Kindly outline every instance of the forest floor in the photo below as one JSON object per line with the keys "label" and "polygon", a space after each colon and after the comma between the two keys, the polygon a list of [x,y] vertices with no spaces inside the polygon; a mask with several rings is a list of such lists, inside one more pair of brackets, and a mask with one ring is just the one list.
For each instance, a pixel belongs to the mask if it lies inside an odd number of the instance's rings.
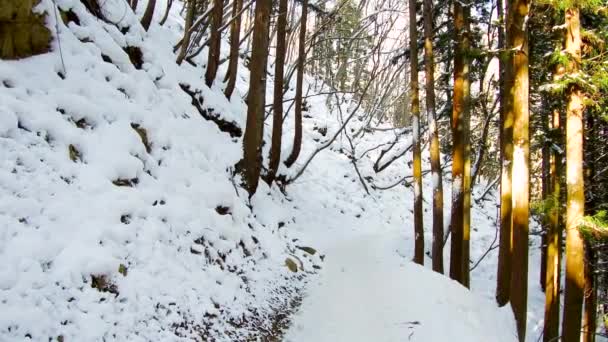
{"label": "forest floor", "polygon": [[455,336],[464,341],[516,341],[509,307],[497,311],[493,302],[473,294],[457,283],[410,261],[402,254],[400,244],[404,242],[397,232],[376,234],[360,230],[346,240],[329,241],[326,247],[325,266],[318,279],[310,284],[302,305],[284,339],[290,342],[321,341],[442,341]]}

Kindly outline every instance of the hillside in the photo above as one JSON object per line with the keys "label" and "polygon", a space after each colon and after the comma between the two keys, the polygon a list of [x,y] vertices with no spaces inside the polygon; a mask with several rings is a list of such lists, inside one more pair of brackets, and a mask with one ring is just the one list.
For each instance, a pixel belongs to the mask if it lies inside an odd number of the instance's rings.
{"label": "hillside", "polygon": [[[373,167],[382,150],[373,147],[394,140],[397,130],[369,131],[358,140],[358,152],[367,151],[355,168],[349,155],[349,138],[342,133],[314,158],[299,179],[283,189],[263,183],[251,200],[233,169],[242,156],[242,131],[245,125],[248,73],[245,61],[240,61],[236,95],[228,102],[218,81],[211,89],[204,85],[205,53],[178,67],[172,47],[184,34],[179,5],[174,7],[165,26],[158,25],[160,12],[147,33],[141,28],[138,18],[122,0],[106,0],[100,8],[104,21],[78,0],[56,0],[62,13],[56,13],[52,0],[42,0],[37,10],[47,13],[47,24],[54,36],[51,53],[16,61],[0,61],[0,265],[0,341],[184,341],[188,340],[237,341],[278,339],[288,325],[288,341],[358,340],[397,341],[412,331],[416,341],[441,341],[448,336],[469,341],[515,340],[514,324],[509,308],[498,309],[493,302],[497,251],[493,249],[472,273],[473,294],[451,281],[411,264],[413,241],[412,189],[405,182],[387,190],[379,190],[411,173],[409,152],[378,174]],[[327,96],[310,97],[304,123],[303,157],[285,175],[296,173],[314,152],[336,134],[354,101],[327,108]],[[495,241],[495,195],[494,190],[472,210],[475,239],[470,258],[477,261]],[[368,303],[400,302],[388,311],[393,318],[403,313],[399,321],[420,323],[378,336],[386,319],[367,320]],[[536,340],[544,296],[539,290],[535,276],[530,277],[529,341]],[[337,309],[348,310],[354,298],[360,298],[361,314],[337,318],[320,303],[329,302]],[[425,201],[426,246],[430,246],[430,203]],[[355,116],[344,131],[353,132],[366,125]],[[406,150],[410,139],[401,139],[389,156]],[[355,328],[346,335],[339,333],[351,325],[371,327],[360,335]],[[368,293],[389,296],[380,300],[363,298],[362,280]],[[530,259],[531,274],[537,274],[538,254],[535,250]],[[283,136],[292,137],[293,122],[287,117]],[[424,177],[424,196],[431,192],[431,177]],[[267,120],[264,138],[269,143],[271,120]],[[486,184],[482,181],[474,193],[480,197]],[[461,315],[467,315],[467,327],[459,327]],[[447,320],[454,320],[443,333],[438,331]],[[220,66],[219,76],[225,74],[227,63]],[[343,267],[349,276],[336,277]],[[313,75],[304,80],[313,88]],[[222,58],[229,53],[225,41]],[[283,146],[286,155],[291,143]]]}

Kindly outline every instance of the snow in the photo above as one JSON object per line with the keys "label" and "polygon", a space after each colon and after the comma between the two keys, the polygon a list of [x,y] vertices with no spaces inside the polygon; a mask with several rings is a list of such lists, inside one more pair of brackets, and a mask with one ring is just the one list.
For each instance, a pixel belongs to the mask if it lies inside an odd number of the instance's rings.
{"label": "snow", "polygon": [[[62,10],[72,9],[81,23],[55,23],[55,15],[47,16],[48,26],[59,32],[51,53],[18,61],[0,61],[0,260],[0,341],[49,341],[61,336],[67,341],[186,341],[203,336],[209,340],[238,341],[257,337],[269,327],[271,316],[300,295],[304,299],[286,338],[294,341],[335,340],[387,341],[398,340],[443,341],[447,337],[473,341],[512,341],[514,326],[508,307],[499,309],[493,304],[497,250],[492,250],[472,273],[472,293],[444,277],[409,262],[413,254],[413,188],[401,185],[385,191],[374,190],[371,185],[388,185],[410,174],[411,150],[379,174],[372,169],[382,150],[373,147],[394,142],[396,132],[380,131],[356,135],[356,151],[369,151],[356,162],[372,194],[366,195],[349,157],[350,146],[342,133],[327,149],[317,154],[301,177],[287,188],[286,194],[261,182],[257,194],[250,200],[231,171],[243,152],[240,138],[232,138],[201,117],[179,85],[183,83],[200,92],[205,107],[244,128],[246,108],[242,98],[248,90],[248,70],[241,62],[235,94],[229,102],[222,94],[220,81],[208,89],[202,80],[205,52],[195,59],[197,67],[184,63],[177,67],[172,47],[181,37],[184,23],[175,4],[165,27],[154,23],[146,33],[123,0],[104,0],[102,12],[115,25],[96,19],[78,0],[56,0]],[[280,170],[292,176],[341,126],[337,108],[348,114],[353,102],[333,103],[325,95],[308,98],[309,111],[304,123],[304,143],[301,156],[292,170]],[[478,260],[495,241],[496,194],[491,193],[487,202],[472,209],[471,259]],[[537,285],[538,250],[531,247],[530,268],[529,341],[535,341],[542,326],[542,305],[544,298]],[[427,251],[431,245],[431,200],[433,177],[423,180],[425,236]],[[412,146],[406,128],[401,138],[378,164],[382,165]],[[128,46],[140,47],[144,55],[142,69],[135,69],[123,49]],[[289,116],[284,127],[283,157],[290,152],[294,118]],[[104,292],[92,287],[93,276],[105,278],[117,292]],[[295,257],[303,264],[297,274],[284,267],[286,257]],[[53,0],[41,0],[39,11],[53,13]],[[149,153],[135,127],[144,128],[151,146]],[[347,130],[360,131],[363,121],[352,119]],[[318,252],[312,256],[295,246],[314,247]],[[272,78],[268,78],[267,99],[272,99]],[[218,81],[225,75],[226,62],[218,70]],[[428,152],[423,152],[423,169],[428,169]],[[451,186],[444,186],[444,198],[450,198]],[[222,44],[222,57],[228,56],[227,43]],[[166,1],[158,0],[157,9],[165,9]],[[316,82],[305,76],[306,88]],[[270,142],[270,129],[265,129],[265,141]],[[446,210],[443,216],[447,227],[450,210]],[[269,144],[265,143],[263,154],[267,157]],[[217,207],[229,208],[224,216]],[[129,186],[114,185],[119,179]],[[290,89],[285,98],[295,97]],[[145,6],[140,0],[139,15]]]}
{"label": "snow", "polygon": [[326,266],[318,281],[310,286],[308,295],[285,340],[289,342],[310,341],[443,341],[450,338],[466,341],[517,341],[510,309],[496,310],[494,303],[477,297],[457,283],[446,279],[438,274],[406,260],[398,254],[402,240],[397,232],[380,234],[361,233],[327,250]]}

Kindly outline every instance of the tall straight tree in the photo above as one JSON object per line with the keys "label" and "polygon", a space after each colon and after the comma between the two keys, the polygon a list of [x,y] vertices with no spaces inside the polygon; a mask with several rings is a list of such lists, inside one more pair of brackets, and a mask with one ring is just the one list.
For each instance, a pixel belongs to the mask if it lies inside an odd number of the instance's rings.
{"label": "tall straight tree", "polygon": [[282,140],[283,110],[283,97],[284,69],[286,53],[286,33],[288,5],[287,0],[279,0],[279,10],[277,22],[277,41],[275,67],[275,75],[273,109],[273,120],[272,139],[269,160],[269,165],[267,181],[270,185],[275,177],[280,164],[280,160]]}
{"label": "tall straight tree", "polygon": [[466,136],[466,132],[469,107],[469,68],[467,55],[469,47],[467,5],[455,0],[454,5],[455,52],[454,57],[454,80],[452,120],[453,147],[452,152],[452,193],[451,234],[450,279],[451,278],[465,285],[464,272],[464,266],[468,267],[468,260],[464,260],[464,249],[465,200]]}
{"label": "tall straight tree", "polygon": [[213,0],[210,22],[211,21],[210,27],[209,50],[205,80],[207,86],[211,87],[216,76],[219,64],[221,43],[221,36],[220,27],[222,26],[223,8],[223,0]]}
{"label": "tall straight tree", "polygon": [[443,256],[443,236],[444,232],[443,217],[443,190],[438,127],[435,100],[434,58],[433,47],[433,5],[432,0],[424,0],[423,5],[425,65],[425,87],[426,97],[425,97],[427,116],[429,124],[430,143],[431,170],[433,182],[433,232],[432,255],[432,269],[437,272],[444,273]]}
{"label": "tall straight tree", "polygon": [[413,151],[414,200],[414,223],[415,245],[414,262],[424,265],[424,240],[423,211],[421,157],[420,130],[419,86],[418,77],[418,56],[417,39],[416,0],[409,0],[409,31],[410,35],[409,39],[410,57],[410,78],[411,104],[410,111],[412,119]]}
{"label": "tall straight tree", "polygon": [[[511,77],[510,66],[511,54],[503,52],[499,59],[500,125],[500,156],[501,162],[500,199],[500,229],[497,280],[496,299],[499,306],[504,306],[509,302],[510,292],[512,248],[512,182],[511,167],[513,152],[512,136],[513,134],[513,113],[510,108],[509,101],[509,97],[506,90],[507,86],[510,82]],[[506,35],[504,14],[502,0],[497,0],[497,12],[500,24],[498,38],[498,46],[501,50],[505,48],[505,41]]]}
{"label": "tall straight tree", "polygon": [[[562,167],[560,150],[554,148],[550,148],[549,173],[549,198],[552,203],[548,218],[547,245],[547,254],[545,284],[545,321],[543,335],[544,342],[556,341],[559,337],[560,284],[561,272],[562,229],[560,217],[561,203],[561,195],[560,176]],[[562,129],[560,119],[560,111],[555,107],[551,114],[551,128],[550,139],[551,145],[562,146]],[[564,70],[562,66],[558,65],[554,75],[554,80],[560,77]]]}
{"label": "tall straight tree", "polygon": [[300,27],[298,47],[297,73],[296,78],[295,111],[295,125],[293,145],[291,153],[285,162],[286,167],[291,167],[295,162],[299,156],[301,150],[302,140],[302,121],[303,89],[303,79],[306,56],[306,38],[307,22],[308,0],[302,0],[302,10]]}
{"label": "tall straight tree", "polygon": [[230,99],[235,88],[236,80],[238,69],[238,64],[240,40],[241,23],[243,0],[234,0],[233,7],[233,16],[236,16],[231,24],[230,41],[230,52],[228,69],[224,81],[227,82],[224,92],[225,96]]}
{"label": "tall straight tree", "polygon": [[268,52],[269,36],[269,21],[272,4],[272,0],[256,0],[252,47],[250,67],[250,83],[247,101],[248,104],[246,126],[243,141],[244,156],[242,161],[239,166],[241,171],[245,178],[245,184],[250,196],[254,194],[258,186],[262,163],[262,148],[263,126],[265,110],[266,70]]}
{"label": "tall straight tree", "polygon": [[508,4],[507,21],[507,49],[512,53],[511,68],[513,80],[509,82],[510,108],[513,113],[513,152],[512,177],[518,181],[512,183],[513,199],[512,226],[512,241],[513,245],[510,301],[516,319],[518,335],[521,342],[525,341],[527,305],[528,255],[529,195],[529,72],[528,49],[528,35],[526,23],[530,9],[530,0],[510,0]]}
{"label": "tall straight tree", "polygon": [[[567,190],[566,225],[566,273],[562,335],[564,341],[579,341],[580,337],[584,282],[584,245],[578,229],[578,225],[584,214],[583,142],[583,96],[580,87],[573,83],[568,86],[566,93],[567,98],[566,115],[566,170]],[[568,55],[567,73],[574,76],[579,72],[581,59],[581,48],[580,15],[578,7],[565,9],[565,51]]]}

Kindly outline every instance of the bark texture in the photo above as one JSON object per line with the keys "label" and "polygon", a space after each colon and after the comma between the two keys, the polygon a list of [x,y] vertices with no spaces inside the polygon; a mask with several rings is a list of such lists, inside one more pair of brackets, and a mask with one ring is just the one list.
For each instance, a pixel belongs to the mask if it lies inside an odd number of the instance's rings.
{"label": "bark texture", "polygon": [[240,13],[242,10],[243,0],[234,0],[233,7],[233,15],[237,16],[231,24],[230,41],[230,52],[228,69],[224,80],[227,84],[224,93],[227,98],[230,99],[235,88],[236,80],[238,69],[238,62],[240,42],[241,20],[242,16]]}
{"label": "bark texture", "polygon": [[[510,86],[511,80],[510,64],[511,56],[507,53],[503,53],[499,61],[500,74],[500,121],[501,161],[501,177],[500,192],[501,196],[500,205],[500,230],[496,298],[499,306],[504,306],[509,302],[510,296],[511,269],[512,247],[512,182],[511,167],[513,156],[513,146],[512,142],[513,128],[513,113],[510,108],[509,99],[509,95],[506,90]],[[506,31],[504,27],[504,18],[502,2],[499,0],[498,6],[498,15],[503,25],[498,37],[499,41],[499,48],[505,48]]]}
{"label": "bark texture", "polygon": [[253,36],[252,41],[252,52],[250,66],[250,84],[247,101],[248,106],[247,113],[246,127],[243,140],[244,157],[240,165],[240,169],[244,177],[245,184],[250,196],[254,194],[258,186],[262,162],[262,147],[263,125],[265,109],[266,70],[268,51],[269,29],[269,21],[272,4],[272,0],[256,0]]}
{"label": "bark texture", "polygon": [[424,263],[424,234],[422,205],[423,200],[422,195],[421,147],[420,144],[420,118],[418,68],[417,28],[416,21],[416,0],[409,0],[409,4],[410,62],[410,78],[411,104],[410,111],[412,118],[413,152],[414,201],[414,223],[415,245],[414,262],[423,265]]}
{"label": "bark texture", "polygon": [[205,76],[206,86],[211,87],[215,79],[219,65],[221,41],[221,35],[220,28],[222,24],[223,10],[223,0],[213,0],[213,6],[210,21],[211,21],[209,43],[209,51]]}
{"label": "bark texture", "polygon": [[425,76],[426,108],[429,125],[430,139],[430,147],[431,169],[433,180],[433,232],[432,255],[432,269],[439,273],[444,273],[443,254],[443,236],[444,232],[443,215],[443,188],[439,139],[439,133],[437,123],[437,119],[434,87],[435,87],[434,73],[433,32],[433,5],[432,0],[424,0],[423,5],[424,34],[425,68]]}
{"label": "bark texture", "polygon": [[461,2],[454,2],[455,53],[454,58],[454,80],[452,122],[453,147],[452,152],[452,194],[451,235],[450,277],[464,285],[465,284],[464,273],[465,262],[464,257],[464,250],[465,198],[466,138],[466,119],[468,115],[469,105],[467,96],[469,92],[469,70],[466,56],[469,44],[466,28],[468,24],[467,11]]}
{"label": "bark texture", "polygon": [[[583,113],[582,92],[574,83],[567,90],[566,123],[566,179],[567,183],[566,228],[566,274],[562,331],[562,337],[564,341],[579,341],[581,330],[581,322],[584,286],[584,251],[583,240],[579,233],[578,226],[584,214],[583,141]],[[565,51],[569,54],[570,62],[567,68],[568,73],[573,74],[578,71],[581,58],[580,16],[578,8],[568,8],[565,14],[566,31],[565,36]]]}
{"label": "bark texture", "polygon": [[513,150],[512,178],[518,180],[512,183],[513,204],[512,213],[512,240],[513,246],[511,283],[510,288],[510,299],[517,325],[518,337],[521,342],[525,341],[527,313],[528,246],[529,228],[529,84],[528,35],[526,23],[530,8],[530,0],[511,0],[508,5],[507,36],[507,47],[513,54],[511,63],[512,67],[513,82],[509,90],[510,94],[511,109],[513,113]]}
{"label": "bark texture", "polygon": [[295,162],[299,156],[301,150],[302,140],[302,114],[303,98],[302,100],[303,92],[303,78],[306,56],[306,50],[305,46],[306,40],[307,15],[308,9],[308,0],[302,0],[302,11],[300,27],[298,48],[299,50],[297,64],[296,87],[296,91],[294,108],[295,112],[295,125],[293,146],[291,153],[285,162],[286,167],[291,167]]}
{"label": "bark texture", "polygon": [[274,100],[273,107],[273,120],[272,139],[269,160],[269,167],[267,180],[270,185],[276,176],[280,163],[282,139],[283,111],[283,97],[284,69],[286,53],[286,35],[287,15],[288,7],[287,0],[280,0],[279,5],[279,12],[277,22],[277,41],[275,67]]}

